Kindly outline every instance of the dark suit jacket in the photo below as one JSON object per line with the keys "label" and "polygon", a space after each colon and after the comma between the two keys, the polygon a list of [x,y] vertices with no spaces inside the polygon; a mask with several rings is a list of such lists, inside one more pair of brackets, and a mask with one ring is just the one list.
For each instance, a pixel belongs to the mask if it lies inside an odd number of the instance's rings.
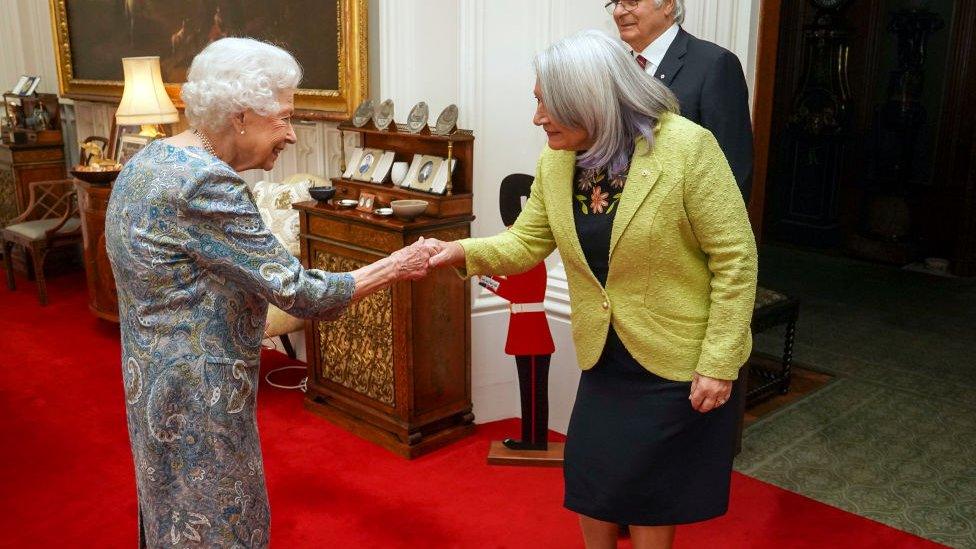
{"label": "dark suit jacket", "polygon": [[681,115],[699,124],[712,132],[729,162],[737,183],[747,204],[751,188],[753,165],[753,145],[747,86],[741,65],[735,54],[713,43],[696,38],[681,28],[656,71],[655,77],[668,86],[676,95],[680,105]]}

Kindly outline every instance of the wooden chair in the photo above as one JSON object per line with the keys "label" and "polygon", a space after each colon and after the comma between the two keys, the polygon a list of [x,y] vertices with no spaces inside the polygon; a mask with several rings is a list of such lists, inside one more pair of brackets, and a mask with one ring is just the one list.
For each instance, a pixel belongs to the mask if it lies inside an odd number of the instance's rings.
{"label": "wooden chair", "polygon": [[31,182],[29,186],[29,203],[25,211],[19,216],[10,220],[10,224],[0,231],[0,247],[3,251],[8,288],[15,291],[15,283],[11,253],[13,245],[21,245],[31,256],[41,305],[47,305],[47,294],[43,267],[45,257],[50,249],[61,246],[75,245],[83,241],[77,199],[72,180]]}

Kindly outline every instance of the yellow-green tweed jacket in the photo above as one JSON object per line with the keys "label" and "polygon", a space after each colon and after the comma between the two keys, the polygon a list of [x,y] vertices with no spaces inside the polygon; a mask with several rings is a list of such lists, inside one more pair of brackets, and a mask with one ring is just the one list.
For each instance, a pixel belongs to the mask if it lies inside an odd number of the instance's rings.
{"label": "yellow-green tweed jacket", "polygon": [[512,274],[528,270],[558,247],[567,273],[572,311],[572,330],[580,368],[593,368],[603,350],[610,322],[631,354],[648,370],[670,380],[689,381],[695,371],[714,378],[734,379],[752,349],[750,323],[754,304],[757,270],[757,251],[746,209],[726,159],[711,132],[676,114],[662,116],[650,155],[643,139],[638,142],[611,233],[609,272],[605,290],[590,271],[578,241],[572,208],[575,152],[545,149],[540,157],[530,197],[516,223],[508,231],[493,237],[460,241],[466,253],[465,275]]}

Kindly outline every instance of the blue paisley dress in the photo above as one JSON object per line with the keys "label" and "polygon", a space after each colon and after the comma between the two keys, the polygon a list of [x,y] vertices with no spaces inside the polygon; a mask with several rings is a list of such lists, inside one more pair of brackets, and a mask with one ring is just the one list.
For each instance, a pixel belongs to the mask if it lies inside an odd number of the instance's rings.
{"label": "blue paisley dress", "polygon": [[140,512],[140,543],[152,547],[267,547],[269,539],[270,516],[255,414],[260,347],[269,302],[301,318],[333,319],[346,308],[355,289],[351,274],[306,270],[268,231],[243,180],[226,164],[198,147],[181,148],[156,140],[131,159],[114,184],[106,216],[106,245],[117,285],[122,344],[122,368],[129,434],[134,459]]}

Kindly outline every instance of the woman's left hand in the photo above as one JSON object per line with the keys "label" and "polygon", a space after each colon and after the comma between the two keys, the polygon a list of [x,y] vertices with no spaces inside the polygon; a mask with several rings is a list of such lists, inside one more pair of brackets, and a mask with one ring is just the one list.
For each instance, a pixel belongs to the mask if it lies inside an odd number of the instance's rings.
{"label": "woman's left hand", "polygon": [[706,413],[723,405],[728,401],[732,389],[733,381],[713,378],[696,373],[694,373],[691,385],[691,392],[689,398],[694,409],[702,413]]}

